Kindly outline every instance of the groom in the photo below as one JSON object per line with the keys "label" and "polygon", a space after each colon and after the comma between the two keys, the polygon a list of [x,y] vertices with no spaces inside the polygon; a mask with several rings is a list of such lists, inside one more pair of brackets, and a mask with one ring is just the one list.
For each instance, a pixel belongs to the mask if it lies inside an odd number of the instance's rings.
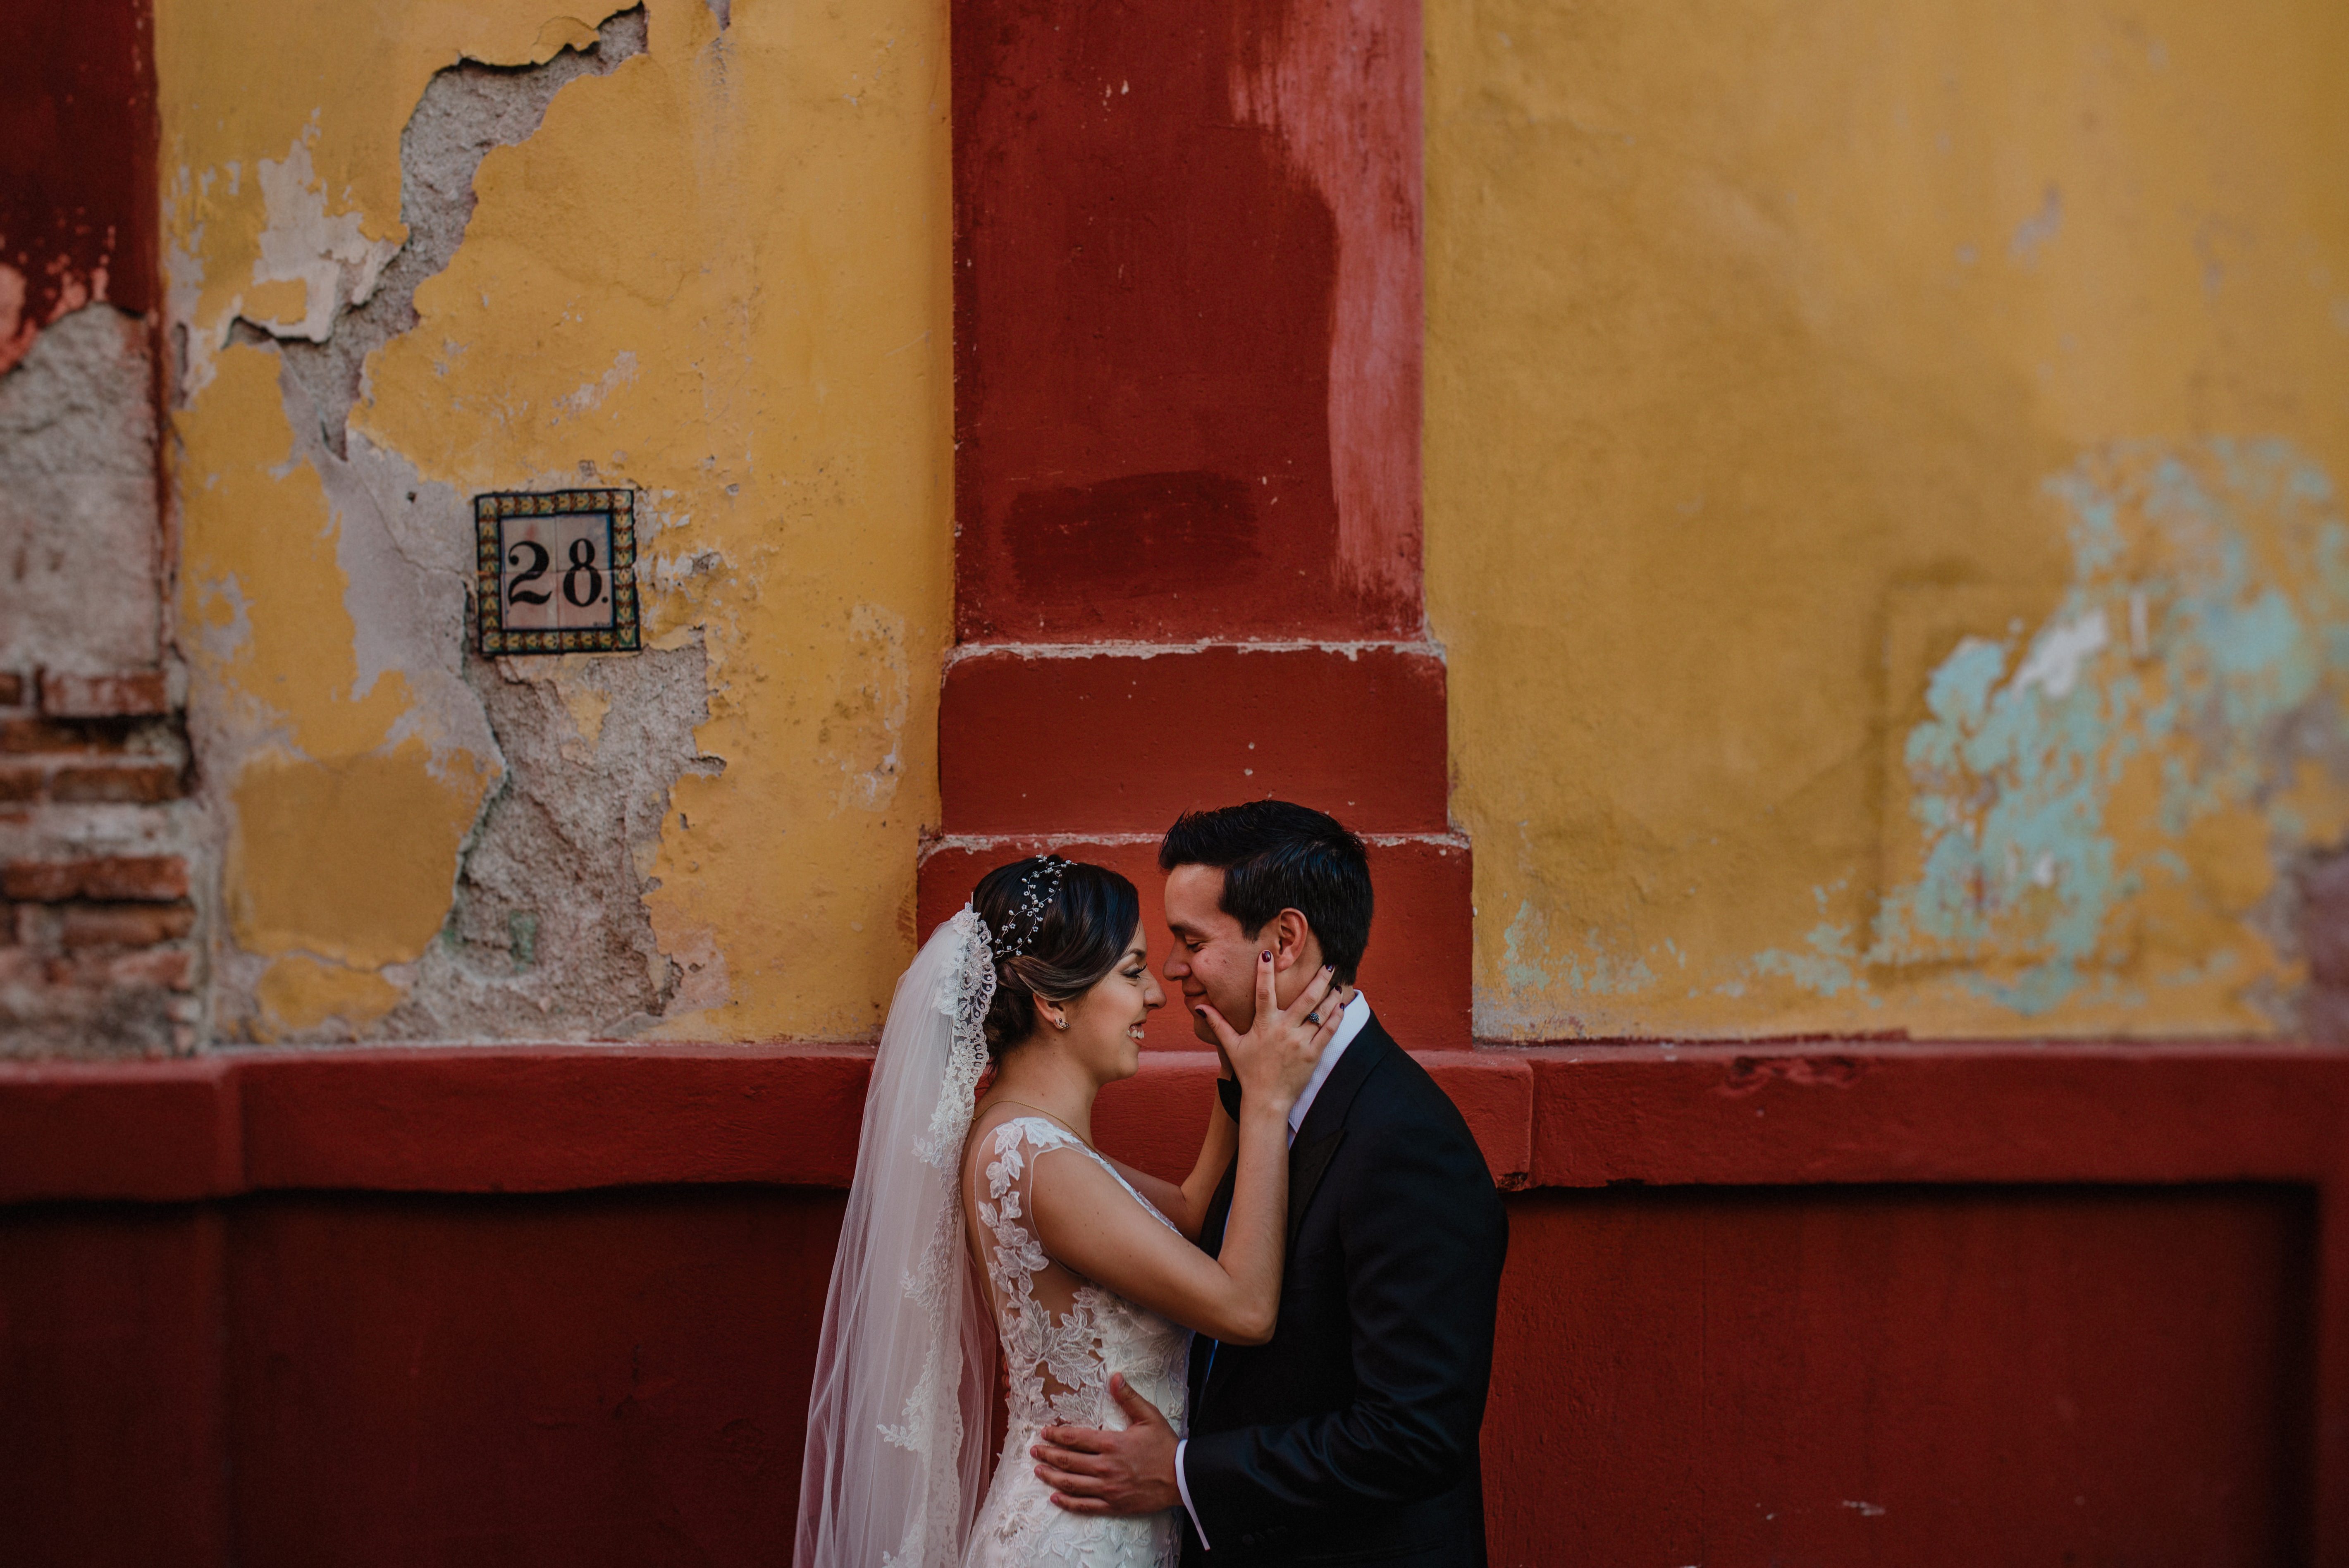
{"label": "groom", "polygon": [[[1060,1506],[1079,1513],[1137,1514],[1182,1508],[1185,1568],[1374,1562],[1381,1568],[1463,1568],[1485,1563],[1478,1436],[1486,1397],[1507,1224],[1489,1171],[1461,1115],[1427,1073],[1388,1036],[1352,982],[1369,935],[1373,895],[1361,842],[1329,815],[1295,804],[1266,800],[1185,815],[1167,834],[1159,855],[1174,945],[1164,972],[1182,991],[1202,1040],[1217,1043],[1208,1008],[1237,1033],[1254,1022],[1256,957],[1272,950],[1285,1007],[1327,962],[1348,991],[1343,1019],[1292,1111],[1287,1259],[1275,1336],[1258,1347],[1195,1339],[1189,1367],[1189,1437],[1180,1440],[1162,1415],[1117,1377],[1112,1386],[1133,1425],[1122,1431],[1049,1427],[1032,1452]],[[1205,1218],[1200,1245],[1218,1252],[1233,1194],[1229,1170]],[[1236,1115],[1238,1090],[1227,1065],[1217,1088]]]}

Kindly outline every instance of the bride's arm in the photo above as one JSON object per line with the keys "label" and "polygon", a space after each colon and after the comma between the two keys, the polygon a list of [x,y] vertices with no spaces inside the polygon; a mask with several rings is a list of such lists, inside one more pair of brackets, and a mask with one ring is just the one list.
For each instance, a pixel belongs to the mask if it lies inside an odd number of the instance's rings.
{"label": "bride's arm", "polygon": [[1219,1256],[1210,1257],[1134,1204],[1109,1172],[1089,1161],[1069,1158],[1039,1163],[1032,1190],[1036,1223],[1046,1252],[1103,1287],[1185,1326],[1231,1343],[1257,1344],[1270,1338],[1277,1316],[1287,1206],[1288,1113],[1337,1024],[1337,1008],[1309,1026],[1303,1021],[1330,987],[1326,968],[1288,1010],[1278,1006],[1269,954],[1259,960],[1257,1019],[1246,1037],[1235,1034],[1212,1009],[1206,1010],[1243,1086],[1234,1196]]}
{"label": "bride's arm", "polygon": [[1196,1242],[1216,1189],[1233,1159],[1238,1138],[1237,1124],[1224,1108],[1219,1092],[1212,1097],[1209,1122],[1192,1171],[1180,1185],[1112,1159],[1119,1172],[1187,1237]]}

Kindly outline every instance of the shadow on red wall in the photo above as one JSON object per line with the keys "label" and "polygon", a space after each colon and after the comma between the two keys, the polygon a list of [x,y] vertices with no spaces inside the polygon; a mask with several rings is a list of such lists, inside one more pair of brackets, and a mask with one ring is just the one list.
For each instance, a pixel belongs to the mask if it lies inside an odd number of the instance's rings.
{"label": "shadow on red wall", "polygon": [[[1752,1192],[1619,1189],[1518,1195],[1485,1449],[1495,1563],[2099,1562],[2266,1564],[2302,1558],[2313,1218],[2305,1189],[2253,1185],[2172,1189],[1819,1189]],[[0,1210],[0,1522],[10,1563],[777,1564],[789,1555],[807,1384],[842,1199],[833,1191],[733,1185],[514,1197],[296,1193],[175,1205],[47,1204]]]}

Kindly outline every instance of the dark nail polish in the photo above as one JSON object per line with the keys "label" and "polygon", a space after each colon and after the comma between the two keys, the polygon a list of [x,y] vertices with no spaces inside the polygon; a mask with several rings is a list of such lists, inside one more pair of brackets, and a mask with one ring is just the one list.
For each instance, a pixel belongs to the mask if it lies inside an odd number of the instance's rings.
{"label": "dark nail polish", "polygon": [[1269,950],[1262,952],[1259,958],[1263,961],[1268,962],[1271,961],[1273,954]]}

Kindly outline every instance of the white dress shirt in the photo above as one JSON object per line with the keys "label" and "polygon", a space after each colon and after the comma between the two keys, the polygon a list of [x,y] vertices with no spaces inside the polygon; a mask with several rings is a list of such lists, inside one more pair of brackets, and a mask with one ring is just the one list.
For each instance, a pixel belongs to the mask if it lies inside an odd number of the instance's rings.
{"label": "white dress shirt", "polygon": [[[1336,1032],[1322,1051],[1307,1083],[1288,1116],[1288,1138],[1291,1146],[1322,1086],[1348,1046],[1368,1022],[1371,1012],[1363,994],[1357,988],[1346,1005]],[[1189,1495],[1184,1463],[1188,1439],[1179,1440],[1174,1460],[1179,1494],[1205,1548],[1212,1549]]]}

